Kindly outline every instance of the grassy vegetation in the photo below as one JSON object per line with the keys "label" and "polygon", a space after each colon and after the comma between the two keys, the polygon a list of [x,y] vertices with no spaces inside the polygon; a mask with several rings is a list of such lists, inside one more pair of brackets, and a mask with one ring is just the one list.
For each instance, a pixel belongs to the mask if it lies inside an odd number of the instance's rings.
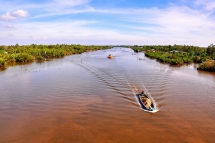
{"label": "grassy vegetation", "polygon": [[[6,46],[0,46],[0,69],[6,69],[9,63],[20,62],[25,63],[35,61],[44,61],[45,59],[58,58],[74,54],[80,54],[84,52],[97,50],[106,49],[110,48],[110,46],[94,46],[72,45],[64,45],[66,44],[58,45],[60,44],[54,45],[34,45],[36,44],[20,46],[17,43],[16,45]],[[135,46],[131,47],[133,50],[138,52],[145,51],[145,56],[156,59],[161,62],[170,64],[171,65],[181,65],[196,62],[194,63],[199,63],[198,69],[210,71],[215,71],[215,45],[211,44],[210,46],[203,48],[195,46],[178,45],[154,46],[140,46],[142,47]]]}
{"label": "grassy vegetation", "polygon": [[111,47],[109,46],[93,46],[73,45],[64,45],[66,44],[58,45],[60,44],[54,45],[34,45],[36,44],[20,46],[17,43],[16,45],[6,46],[0,46],[0,69],[6,69],[8,64],[8,63],[19,62],[25,63],[35,61],[44,61],[45,59],[58,58],[63,57],[69,55],[76,54],[80,54],[84,52],[92,51],[96,50],[107,49]]}
{"label": "grassy vegetation", "polygon": [[215,60],[206,60],[208,61],[203,62],[199,65],[198,69],[209,71],[215,72]]}
{"label": "grassy vegetation", "polygon": [[195,46],[177,45],[172,45],[174,46],[169,45],[163,46],[157,45],[159,46],[141,46],[143,47],[134,46],[131,48],[135,51],[140,51],[138,52],[145,51],[145,55],[148,57],[156,59],[161,62],[170,64],[171,65],[180,65],[192,63],[200,63],[198,69],[210,71],[215,71],[215,66],[214,62],[215,58],[215,45],[211,44],[210,46],[203,48]]}

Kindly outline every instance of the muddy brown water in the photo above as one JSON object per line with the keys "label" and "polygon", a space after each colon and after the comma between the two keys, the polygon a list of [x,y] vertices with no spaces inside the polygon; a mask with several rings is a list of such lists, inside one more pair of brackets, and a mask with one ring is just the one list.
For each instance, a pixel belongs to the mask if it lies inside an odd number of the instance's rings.
{"label": "muddy brown water", "polygon": [[[144,53],[133,54],[132,49],[120,48],[114,48],[109,50],[104,50],[69,56],[62,59],[58,59],[41,63],[35,63],[10,67],[6,70],[0,72],[0,143],[93,143],[97,142],[101,143],[132,142],[138,143],[147,142],[180,142],[199,143],[203,142],[210,143],[215,143],[215,74],[213,73],[195,70],[194,65],[179,67],[172,67],[144,57]],[[155,113],[147,113],[141,109],[135,94],[143,89],[147,90],[156,103],[159,111]],[[112,60],[106,57],[111,53],[115,56]]]}

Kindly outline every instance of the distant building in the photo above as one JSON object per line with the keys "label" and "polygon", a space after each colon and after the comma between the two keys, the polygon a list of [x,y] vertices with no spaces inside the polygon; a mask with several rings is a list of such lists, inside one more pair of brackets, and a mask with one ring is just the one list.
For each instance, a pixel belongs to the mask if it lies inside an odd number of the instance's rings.
{"label": "distant building", "polygon": [[174,50],[170,51],[170,53],[177,53],[181,52],[177,50]]}

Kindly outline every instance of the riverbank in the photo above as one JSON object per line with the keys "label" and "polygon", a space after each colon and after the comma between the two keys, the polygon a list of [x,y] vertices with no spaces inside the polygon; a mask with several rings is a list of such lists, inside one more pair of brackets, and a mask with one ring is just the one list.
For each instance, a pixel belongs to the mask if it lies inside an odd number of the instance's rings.
{"label": "riverbank", "polygon": [[203,70],[208,71],[215,72],[215,60],[208,60],[204,62],[203,61],[200,65],[199,63],[199,67],[196,69],[200,70]]}
{"label": "riverbank", "polygon": [[54,45],[34,45],[36,44],[20,46],[17,43],[16,45],[6,46],[0,46],[0,68],[1,70],[6,69],[9,64],[12,63],[27,63],[35,61],[39,61],[41,62],[46,60],[47,59],[59,58],[70,55],[75,54],[79,54],[90,51],[101,50],[112,48],[109,46],[95,46],[71,45],[64,45],[66,44],[58,45],[60,44]]}
{"label": "riverbank", "polygon": [[172,45],[169,45],[165,46],[150,46],[136,47],[132,47],[132,49],[136,52],[145,52],[145,56],[151,58],[155,59],[160,62],[162,63],[166,63],[172,65],[176,65],[180,66],[186,64],[194,63],[198,63],[199,65],[198,70],[212,71],[215,72],[215,61],[214,63],[215,55],[215,46],[213,45],[211,45],[206,48],[194,46],[190,46],[182,45],[184,46],[179,45],[175,45],[171,46]]}

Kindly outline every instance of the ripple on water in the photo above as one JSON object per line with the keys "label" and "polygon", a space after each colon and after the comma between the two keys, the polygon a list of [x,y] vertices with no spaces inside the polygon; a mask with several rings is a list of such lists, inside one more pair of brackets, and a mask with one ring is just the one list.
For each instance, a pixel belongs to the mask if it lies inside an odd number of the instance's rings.
{"label": "ripple on water", "polygon": [[[215,102],[215,95],[213,75],[204,76],[204,73],[197,73],[189,68],[186,73],[186,66],[182,69],[161,64],[147,58],[144,60],[137,60],[139,56],[145,58],[143,52],[133,56],[131,51],[127,49],[114,48],[110,50],[91,52],[78,55],[69,56],[65,58],[39,64],[35,63],[24,66],[29,70],[27,72],[19,67],[11,68],[6,72],[0,72],[0,78],[2,79],[0,83],[0,127],[0,143],[14,142],[18,143],[33,142],[51,142],[55,143],[62,142],[140,142],[147,140],[153,142],[214,142],[215,118],[213,114]],[[135,94],[143,90],[147,91],[157,104],[159,111],[154,114],[149,114],[141,109]],[[114,59],[107,59],[106,56],[109,52],[116,55]],[[30,71],[40,71],[38,72],[28,72]]]}

